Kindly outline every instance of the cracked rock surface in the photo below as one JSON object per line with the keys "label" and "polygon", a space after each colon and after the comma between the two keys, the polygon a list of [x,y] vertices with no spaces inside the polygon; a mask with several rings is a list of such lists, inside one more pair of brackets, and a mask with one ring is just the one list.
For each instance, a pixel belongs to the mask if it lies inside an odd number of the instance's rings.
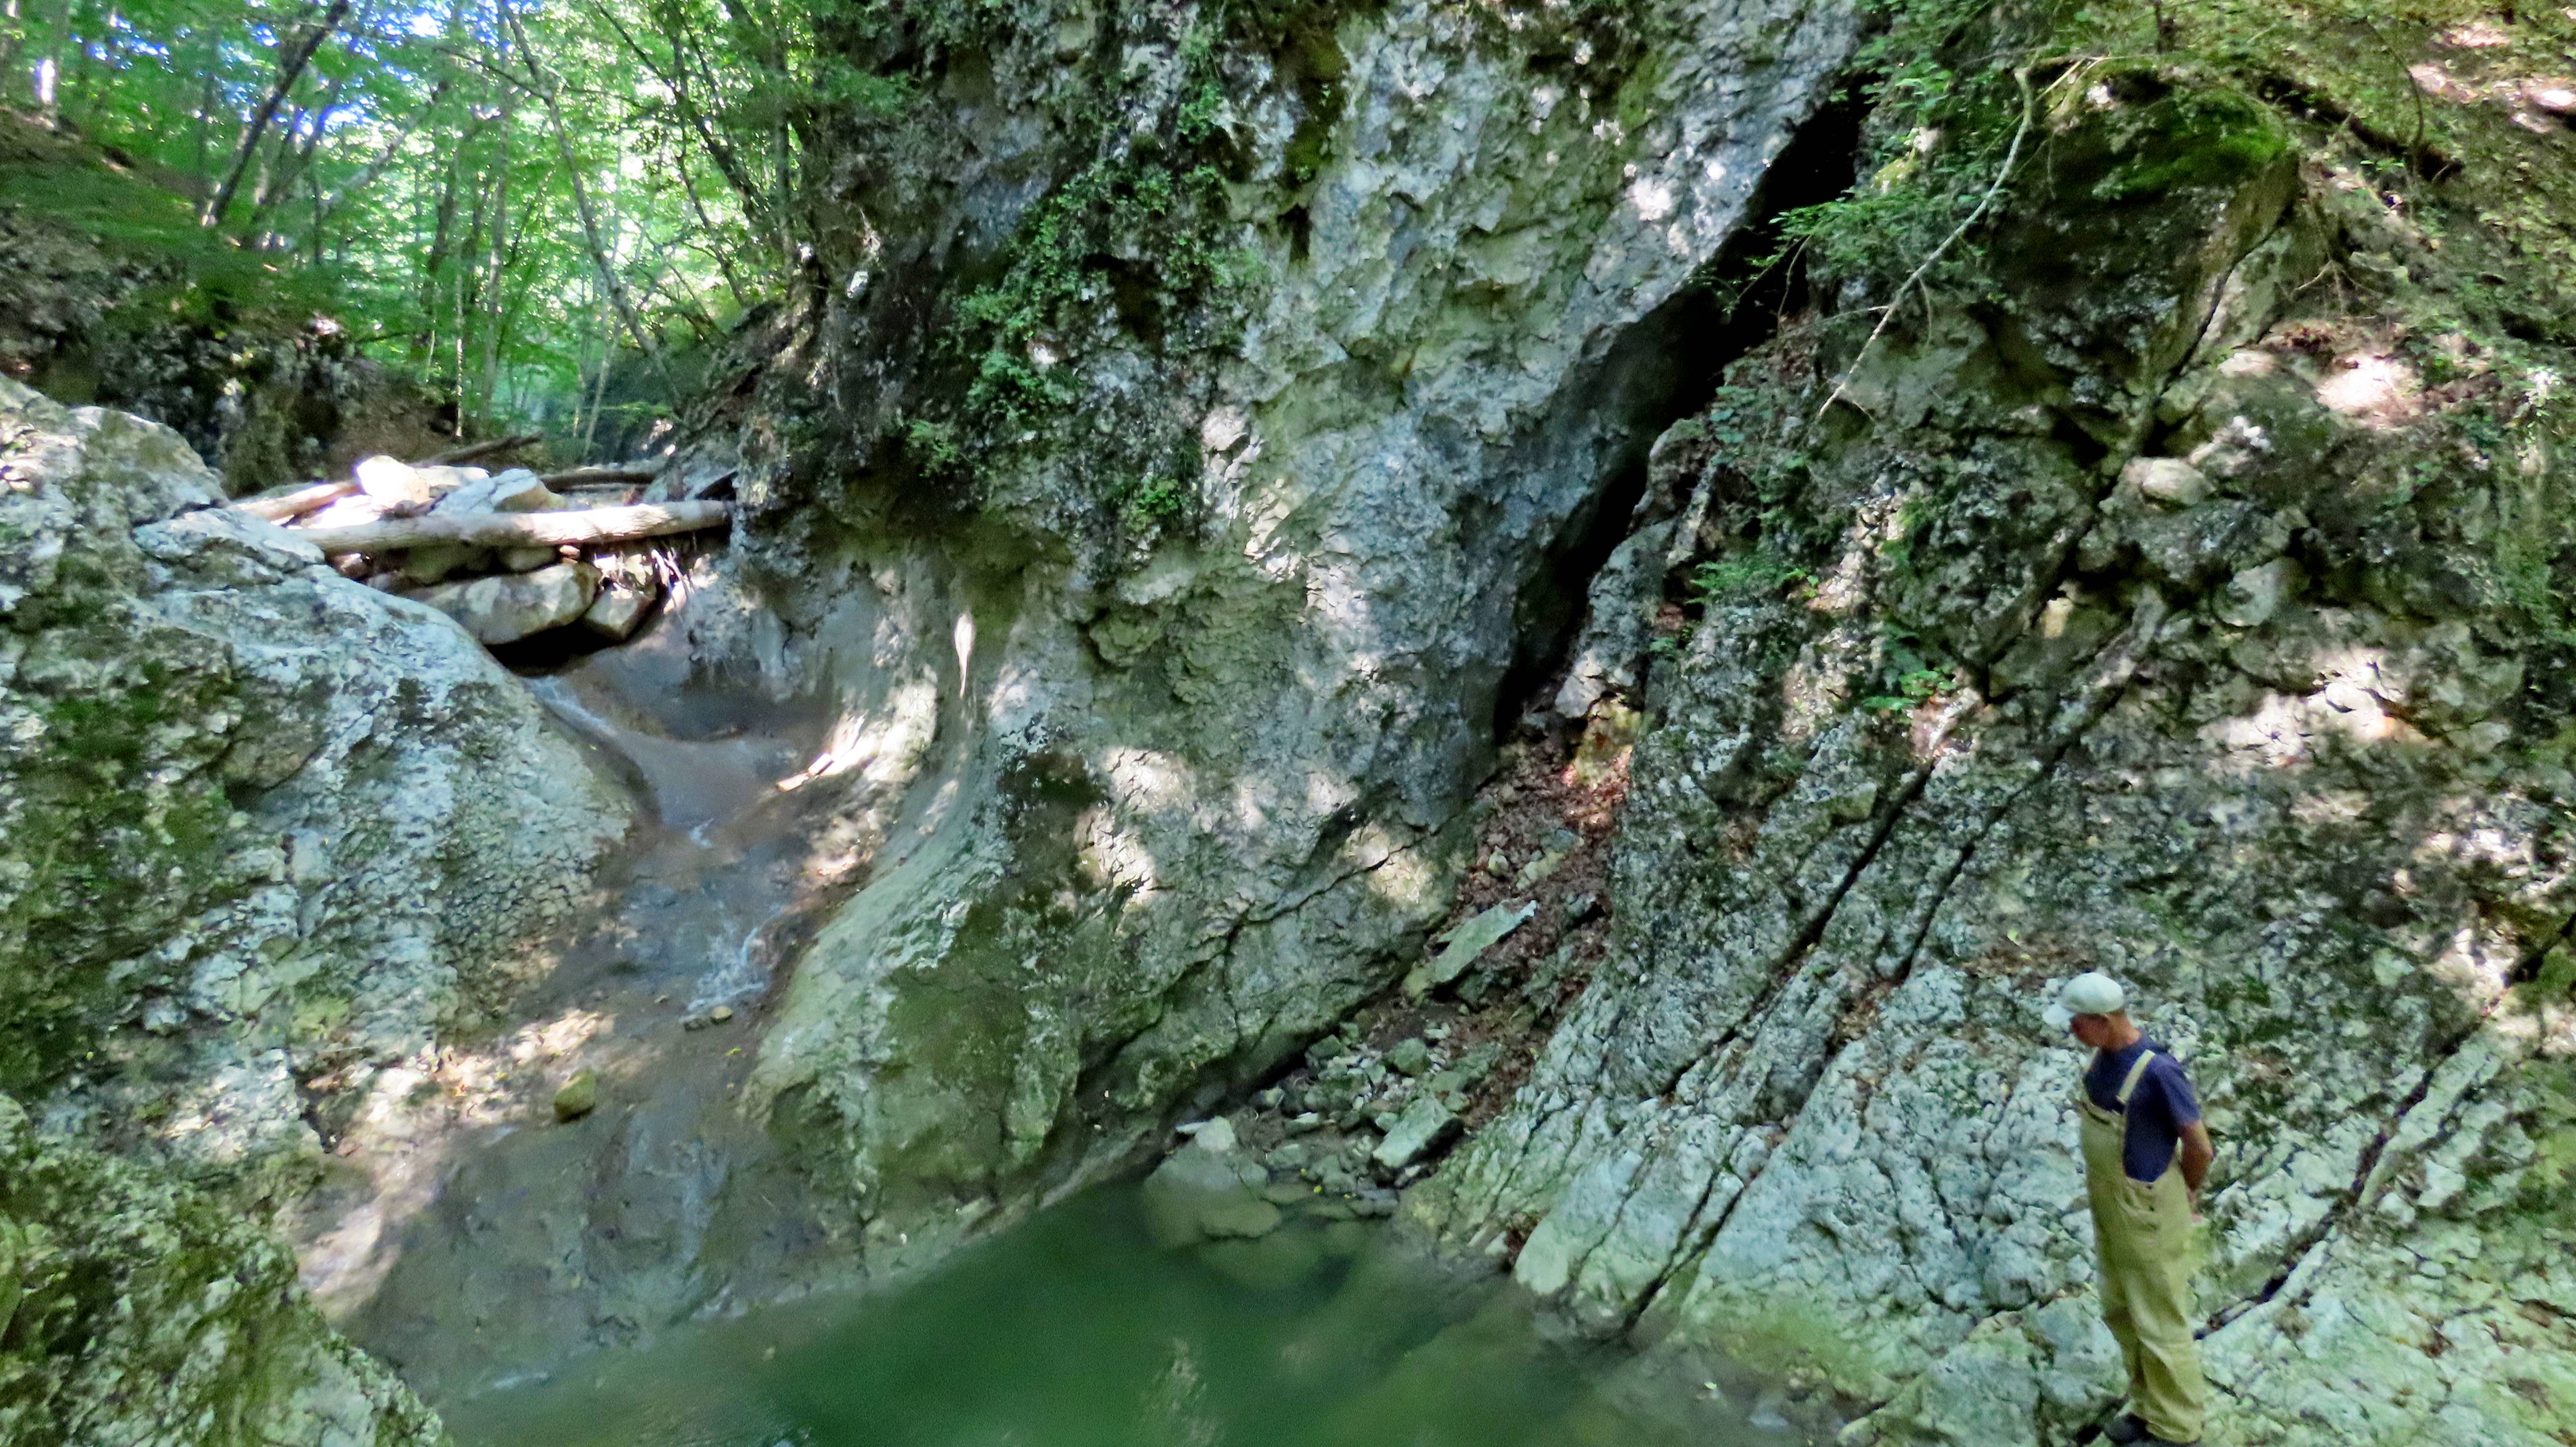
{"label": "cracked rock surface", "polygon": [[350,583],[282,531],[221,508],[218,481],[172,430],[104,409],[69,410],[0,379],[0,1091],[1,1287],[21,1292],[0,1353],[0,1435],[14,1441],[384,1444],[439,1441],[435,1419],[383,1369],[329,1331],[296,1282],[292,1258],[255,1224],[296,1200],[327,1168],[317,1126],[382,1067],[420,1052],[498,986],[509,951],[577,896],[594,861],[625,831],[625,805],[515,681],[443,614]]}
{"label": "cracked rock surface", "polygon": [[[2549,459],[2447,471],[2436,501],[2392,486],[2411,456],[2446,455],[2437,417],[2403,426],[2337,406],[2341,367],[2304,339],[2316,237],[2374,224],[2314,161],[2221,170],[2105,217],[2074,186],[2123,145],[2189,145],[2189,124],[2117,133],[2117,117],[2071,123],[1996,244],[2012,301],[1954,310],[1870,352],[1820,417],[1851,347],[1835,352],[1799,324],[1733,370],[1715,408],[1666,435],[1642,518],[1701,515],[1696,619],[1673,619],[1652,659],[1613,871],[1611,949],[1507,1111],[1406,1202],[1405,1216],[1464,1253],[1487,1255],[1590,1329],[1818,1372],[1860,1408],[1845,1442],[2066,1443],[2117,1405],[2118,1355],[2096,1312],[2072,1096],[2084,1056],[2040,1019],[2055,983],[2090,967],[2127,979],[2142,1023],[2188,1062],[2218,1144],[2202,1295],[2215,1434],[2256,1443],[2560,1443],[2576,1400],[2576,1224],[2566,1172],[2576,1119],[2576,1006],[2565,996],[2576,797],[2561,751],[2567,655],[2494,559],[2566,547],[2567,468]],[[1635,607],[1608,573],[1594,606]],[[2126,279],[2070,293],[2056,275]]]}
{"label": "cracked rock surface", "polygon": [[[827,464],[747,440],[733,483],[749,517],[739,613],[699,606],[705,656],[743,660],[781,691],[828,691],[856,739],[908,688],[938,700],[938,738],[903,768],[911,801],[864,885],[798,964],[746,1093],[803,1151],[849,1183],[855,1226],[886,1261],[938,1252],[986,1212],[1125,1165],[1175,1119],[1240,1090],[1405,972],[1460,868],[1461,809],[1493,758],[1496,702],[1524,650],[1572,621],[1549,573],[1659,426],[1670,384],[1665,308],[1742,223],[1763,168],[1821,101],[1855,24],[1842,4],[1702,2],[1642,6],[1637,55],[1612,76],[1553,78],[1537,48],[1445,7],[1404,3],[1340,21],[1335,110],[1302,115],[1274,54],[1221,39],[1214,64],[1238,79],[1246,181],[1236,230],[1266,279],[1243,303],[1238,344],[1215,359],[1137,337],[1102,300],[1094,328],[1050,340],[1085,408],[983,476],[977,533],[917,528],[918,499],[840,455]],[[933,345],[901,330],[965,259],[963,236],[1010,233],[1032,168],[1061,173],[1067,87],[1049,31],[996,43],[995,80],[919,151],[868,157],[882,195],[908,195],[853,287],[810,320],[842,444],[857,453]],[[1148,546],[1101,535],[1082,498],[1090,460],[1124,429],[1183,422],[1202,513]],[[1121,137],[1164,127],[1195,20],[1122,12]],[[1300,125],[1328,133],[1312,176],[1291,174]],[[811,405],[811,383],[781,375],[769,406]],[[855,525],[822,537],[811,522],[826,506]]]}

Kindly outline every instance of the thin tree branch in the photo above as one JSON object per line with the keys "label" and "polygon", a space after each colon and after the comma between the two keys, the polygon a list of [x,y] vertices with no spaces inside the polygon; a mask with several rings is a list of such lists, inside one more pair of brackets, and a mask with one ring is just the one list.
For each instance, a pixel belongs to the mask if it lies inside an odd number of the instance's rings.
{"label": "thin tree branch", "polygon": [[281,54],[278,77],[245,129],[247,133],[228,176],[200,214],[200,226],[219,227],[267,129],[291,89],[325,39],[338,27],[350,8],[352,0],[333,0],[321,18]]}
{"label": "thin tree branch", "polygon": [[600,234],[596,213],[553,88],[546,86],[534,52],[527,40],[519,18],[504,3],[500,10],[516,41],[522,64],[528,68],[532,92],[539,97],[548,115],[591,258],[612,303],[631,338],[667,385],[671,379],[666,362],[644,326]]}
{"label": "thin tree branch", "polygon": [[1819,417],[1841,400],[1871,351],[1897,315],[1909,292],[1919,286],[1949,249],[1980,222],[1995,203],[2017,167],[2026,140],[2036,120],[2036,96],[2031,87],[2028,66],[2013,71],[2023,99],[2022,115],[1999,171],[1974,208],[1921,262],[1899,285],[1881,312],[1880,318],[1853,359],[1816,412]]}

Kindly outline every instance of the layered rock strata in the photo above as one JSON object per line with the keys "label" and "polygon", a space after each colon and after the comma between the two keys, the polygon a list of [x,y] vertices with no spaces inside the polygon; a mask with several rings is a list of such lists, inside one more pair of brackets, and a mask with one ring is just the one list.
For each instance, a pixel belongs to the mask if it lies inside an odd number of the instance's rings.
{"label": "layered rock strata", "polygon": [[[1838,1388],[1862,1406],[1846,1442],[2065,1443],[2116,1405],[2118,1356],[2096,1316],[2071,1093],[2084,1058],[2040,1019],[2055,981],[2097,967],[2130,981],[2143,1023],[2189,1062],[2219,1145],[2203,1291],[2215,1429],[2242,1442],[2556,1443],[2576,1405],[2576,1230],[2567,1165],[2576,1146],[2576,968],[2566,948],[2576,796],[2564,751],[2569,474],[2548,406],[2565,350],[2519,343],[2433,287],[2337,295],[2331,262],[2397,245],[2429,276],[2441,263],[2327,147],[2301,158],[2272,120],[2240,101],[2115,76],[2051,119],[2043,159],[1989,244],[1995,291],[1859,347],[1860,327],[1802,323],[1731,373],[1715,407],[1664,437],[1636,543],[1681,563],[1690,609],[1665,612],[1663,567],[1604,570],[1571,707],[1602,723],[1629,678],[1649,715],[1615,852],[1612,948],[1507,1112],[1407,1200],[1406,1216],[1601,1332],[1722,1350]],[[2435,355],[2461,360],[2447,389],[2425,375]]]}

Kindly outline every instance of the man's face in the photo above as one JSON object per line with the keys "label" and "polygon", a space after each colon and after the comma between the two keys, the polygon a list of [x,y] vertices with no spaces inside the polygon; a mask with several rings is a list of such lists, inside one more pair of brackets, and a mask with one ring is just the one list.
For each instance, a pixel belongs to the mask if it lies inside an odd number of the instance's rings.
{"label": "man's face", "polygon": [[2096,1014],[2075,1014],[2068,1026],[2077,1039],[2087,1046],[2098,1050],[2108,1048],[2112,1032],[2110,1017]]}

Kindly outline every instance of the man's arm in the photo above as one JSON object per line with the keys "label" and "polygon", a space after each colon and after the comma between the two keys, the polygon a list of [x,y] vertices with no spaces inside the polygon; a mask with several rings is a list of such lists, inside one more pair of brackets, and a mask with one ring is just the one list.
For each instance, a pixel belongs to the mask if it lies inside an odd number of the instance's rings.
{"label": "man's arm", "polygon": [[2177,1163],[2193,1200],[2197,1202],[2215,1153],[2204,1123],[2196,1120],[2180,1128],[2178,1135],[2178,1150]]}

